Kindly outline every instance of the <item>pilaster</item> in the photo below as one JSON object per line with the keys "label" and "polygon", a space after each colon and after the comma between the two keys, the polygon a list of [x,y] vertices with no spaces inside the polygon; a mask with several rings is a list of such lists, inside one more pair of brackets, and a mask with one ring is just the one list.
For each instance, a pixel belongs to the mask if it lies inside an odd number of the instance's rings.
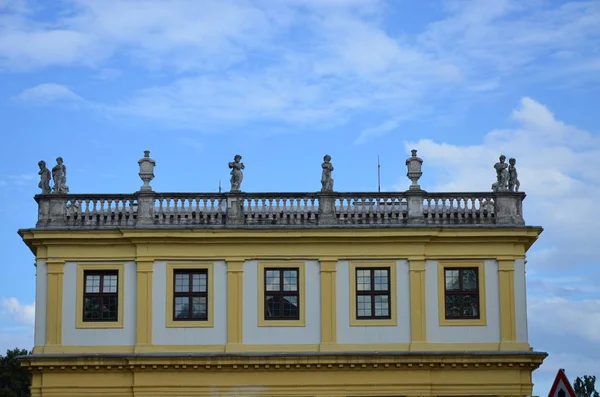
{"label": "pilaster", "polygon": [[154,260],[147,260],[139,259],[136,261],[137,279],[137,290],[136,343],[135,352],[145,347],[152,344],[153,318],[152,319],[153,307],[153,270]]}
{"label": "pilaster", "polygon": [[228,352],[237,352],[241,351],[241,346],[243,342],[243,266],[245,261],[241,259],[236,258],[234,259],[227,259],[227,344],[225,350]]}
{"label": "pilaster", "polygon": [[337,323],[336,284],[336,271],[337,259],[328,258],[320,260],[320,274],[321,296],[321,343],[320,350],[328,350],[328,348],[337,343]]}
{"label": "pilaster", "polygon": [[[47,304],[46,313],[46,346],[58,345],[62,345],[63,302],[64,274],[64,267],[65,261],[56,259],[47,259]],[[78,300],[80,297],[76,297]]]}
{"label": "pilaster", "polygon": [[427,339],[426,310],[426,297],[425,274],[425,258],[414,258],[409,260],[410,288],[410,313],[411,335],[411,343],[410,350],[421,350]]}
{"label": "pilaster", "polygon": [[498,266],[499,298],[500,306],[500,331],[501,341],[500,350],[513,350],[516,340],[516,323],[515,300],[514,272],[515,268],[514,259],[498,259]]}

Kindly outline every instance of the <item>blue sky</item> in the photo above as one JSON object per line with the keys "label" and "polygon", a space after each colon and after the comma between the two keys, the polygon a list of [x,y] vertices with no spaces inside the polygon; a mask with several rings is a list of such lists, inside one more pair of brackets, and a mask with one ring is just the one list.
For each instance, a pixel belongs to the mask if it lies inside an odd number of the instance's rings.
{"label": "blue sky", "polygon": [[0,0],[0,122],[3,140],[0,149],[5,165],[0,178],[0,236],[5,260],[0,267],[0,349],[32,346],[34,283],[33,257],[15,232],[36,225],[37,162],[42,158],[53,166],[55,157],[62,156],[68,168],[68,185],[73,193],[135,192],[140,186],[136,162],[147,148],[157,163],[153,188],[159,191],[217,191],[219,180],[228,188],[228,162],[239,152],[245,164],[244,191],[317,191],[320,187],[320,164],[325,153],[332,155],[336,191],[376,190],[377,155],[381,158],[383,191],[404,190],[409,186],[404,161],[414,147],[424,160],[423,188],[430,191],[488,191],[495,177],[492,166],[500,153],[516,158],[522,188],[528,195],[524,207],[526,223],[546,228],[527,259],[530,344],[551,355],[535,376],[537,395],[546,394],[557,368],[565,368],[570,379],[585,373],[600,375],[600,268],[595,248],[600,240],[597,198],[600,194],[600,130],[597,106],[600,101],[600,3],[596,1],[505,0],[391,1],[364,0],[196,1],[63,0],[59,1]]}

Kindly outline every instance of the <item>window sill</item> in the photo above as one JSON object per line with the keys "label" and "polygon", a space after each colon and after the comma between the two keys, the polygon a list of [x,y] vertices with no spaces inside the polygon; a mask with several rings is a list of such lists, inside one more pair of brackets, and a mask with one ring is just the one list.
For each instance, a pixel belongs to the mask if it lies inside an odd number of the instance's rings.
{"label": "window sill", "polygon": [[295,320],[260,320],[259,318],[258,325],[260,327],[306,327],[305,319]]}
{"label": "window sill", "polygon": [[350,326],[356,327],[369,326],[397,326],[397,318],[385,319],[355,319],[355,318],[350,320]]}
{"label": "window sill", "polygon": [[107,322],[84,322],[78,319],[76,326],[77,329],[120,329],[124,328],[123,321]]}
{"label": "window sill", "polygon": [[166,320],[166,328],[211,328],[215,326],[212,321],[205,320],[195,321],[184,321]]}
{"label": "window sill", "polygon": [[485,317],[480,319],[439,319],[439,326],[486,326],[487,324]]}

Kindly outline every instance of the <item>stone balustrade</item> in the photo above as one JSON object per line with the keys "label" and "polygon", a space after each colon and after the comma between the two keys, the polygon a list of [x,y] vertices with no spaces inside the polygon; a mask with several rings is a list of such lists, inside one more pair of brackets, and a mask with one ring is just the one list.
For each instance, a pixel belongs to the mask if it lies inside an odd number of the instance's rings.
{"label": "stone balustrade", "polygon": [[391,226],[464,225],[523,225],[522,204],[525,194],[518,192],[452,193],[431,193],[421,190],[379,193],[365,192],[271,193],[161,193],[141,190],[133,194],[45,194],[34,196],[39,206],[37,228],[160,227],[214,227],[267,226],[271,227],[296,226],[318,227]]}

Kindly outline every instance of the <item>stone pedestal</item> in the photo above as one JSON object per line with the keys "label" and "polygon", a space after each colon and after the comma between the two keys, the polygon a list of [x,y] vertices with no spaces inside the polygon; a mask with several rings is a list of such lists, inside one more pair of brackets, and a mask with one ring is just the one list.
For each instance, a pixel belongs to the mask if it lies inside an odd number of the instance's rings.
{"label": "stone pedestal", "polygon": [[319,200],[318,217],[319,215],[318,222],[319,225],[332,225],[337,224],[337,219],[335,211],[335,196],[331,194],[325,193],[319,193],[318,196]]}
{"label": "stone pedestal", "polygon": [[517,225],[524,225],[525,223],[522,214],[522,202],[525,197],[525,193],[518,193],[503,191],[505,192],[497,192],[494,197],[495,222],[496,224]]}
{"label": "stone pedestal", "polygon": [[245,223],[243,206],[244,198],[242,193],[231,193],[226,195],[227,199],[226,225],[242,225]]}
{"label": "stone pedestal", "polygon": [[419,189],[406,191],[407,200],[408,220],[408,224],[424,224],[424,210],[423,203],[427,192]]}
{"label": "stone pedestal", "polygon": [[150,190],[144,190],[136,193],[137,201],[138,205],[137,214],[136,225],[153,225],[155,217],[154,209],[155,193]]}

